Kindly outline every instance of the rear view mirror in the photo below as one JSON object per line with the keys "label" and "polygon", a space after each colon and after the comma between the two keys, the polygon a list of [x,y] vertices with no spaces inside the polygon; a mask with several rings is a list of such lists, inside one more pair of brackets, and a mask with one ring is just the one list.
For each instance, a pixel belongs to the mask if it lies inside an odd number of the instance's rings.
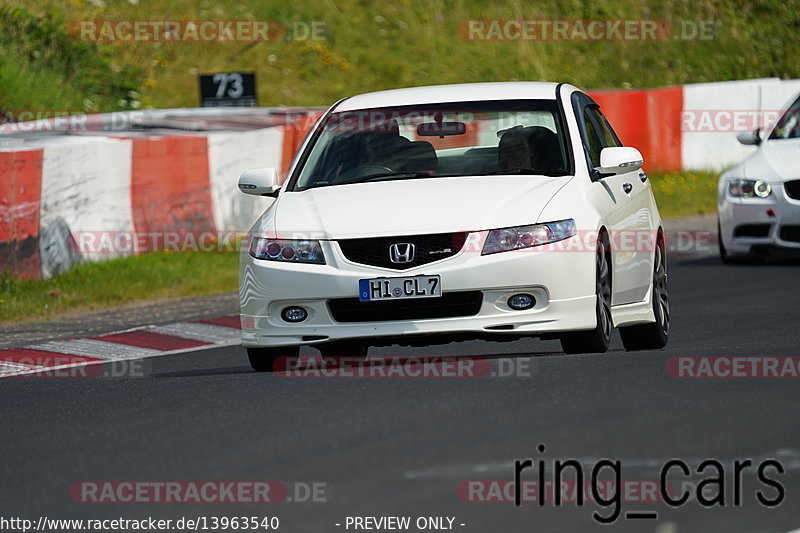
{"label": "rear view mirror", "polygon": [[436,136],[441,137],[455,135],[462,135],[466,133],[466,124],[462,122],[425,122],[427,123],[422,123],[417,126],[417,135],[422,137],[427,136]]}
{"label": "rear view mirror", "polygon": [[606,147],[601,151],[600,158],[601,167],[597,170],[603,175],[613,175],[636,171],[643,166],[643,159],[641,154],[636,148],[630,147]]}
{"label": "rear view mirror", "polygon": [[758,128],[751,132],[741,132],[737,134],[737,139],[741,144],[746,145],[757,145],[761,144],[760,129]]}
{"label": "rear view mirror", "polygon": [[280,188],[278,183],[277,171],[273,168],[257,168],[247,170],[242,173],[239,179],[238,187],[243,193],[252,195],[276,197]]}

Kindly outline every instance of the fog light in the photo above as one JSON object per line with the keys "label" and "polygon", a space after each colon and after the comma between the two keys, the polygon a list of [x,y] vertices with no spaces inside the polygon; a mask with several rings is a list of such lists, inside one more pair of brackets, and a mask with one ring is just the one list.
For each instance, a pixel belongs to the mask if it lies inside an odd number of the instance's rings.
{"label": "fog light", "polygon": [[517,310],[526,310],[531,308],[535,306],[536,300],[532,295],[528,294],[518,294],[510,297],[507,302],[508,306],[512,309]]}
{"label": "fog light", "polygon": [[308,314],[304,308],[300,307],[287,307],[282,310],[281,315],[284,321],[291,322],[300,322],[306,319]]}

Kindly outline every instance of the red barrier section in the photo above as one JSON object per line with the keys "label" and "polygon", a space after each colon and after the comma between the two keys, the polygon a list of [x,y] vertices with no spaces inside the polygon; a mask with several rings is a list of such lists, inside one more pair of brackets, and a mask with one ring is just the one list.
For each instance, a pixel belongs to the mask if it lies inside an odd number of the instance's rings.
{"label": "red barrier section", "polygon": [[283,140],[281,158],[281,165],[279,178],[282,183],[286,178],[293,159],[300,147],[305,137],[322,114],[322,111],[310,111],[300,118],[291,123],[285,124],[283,128],[284,135]]}
{"label": "red barrier section", "polygon": [[148,232],[215,231],[210,186],[207,141],[206,137],[176,136],[138,139],[133,139],[131,183],[131,197],[134,226],[136,232]]}
{"label": "red barrier section", "polygon": [[39,249],[39,224],[43,149],[13,152],[0,152],[0,272],[7,271],[25,278],[38,278],[40,274]]}
{"label": "red barrier section", "polygon": [[651,140],[651,145],[657,152],[657,164],[653,169],[667,171],[681,171],[683,166],[682,155],[682,135],[681,120],[683,108],[683,86],[649,89],[648,114],[649,132]]}
{"label": "red barrier section", "polygon": [[617,134],[625,145],[632,146],[641,151],[649,168],[654,155],[650,150],[649,139],[647,132],[647,91],[641,90],[608,90],[588,93],[600,106],[603,113],[608,119]]}
{"label": "red barrier section", "polygon": [[293,124],[287,124],[283,126],[283,134],[281,158],[281,166],[279,175],[279,179],[282,183],[286,179],[292,160],[296,152],[298,147],[295,140],[297,127]]}
{"label": "red barrier section", "polygon": [[624,144],[638,149],[643,155],[646,168],[651,170],[674,171],[681,171],[681,131],[680,122],[683,103],[683,88],[679,86],[656,89],[642,90],[614,90],[589,92],[590,96],[597,102]]}

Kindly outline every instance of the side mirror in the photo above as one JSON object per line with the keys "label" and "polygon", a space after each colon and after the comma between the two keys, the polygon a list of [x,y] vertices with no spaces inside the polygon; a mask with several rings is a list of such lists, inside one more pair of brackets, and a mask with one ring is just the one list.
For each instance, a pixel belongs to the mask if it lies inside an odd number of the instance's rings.
{"label": "side mirror", "polygon": [[601,151],[600,158],[601,165],[597,170],[602,178],[603,177],[631,172],[638,170],[643,166],[643,158],[640,152],[636,148],[630,147],[606,147]]}
{"label": "side mirror", "polygon": [[752,132],[741,132],[737,134],[737,138],[738,142],[744,145],[752,145],[756,146],[761,144],[760,129],[759,127]]}
{"label": "side mirror", "polygon": [[241,192],[252,195],[277,197],[280,187],[277,183],[278,181],[277,170],[273,168],[258,168],[246,170],[242,173],[239,179],[238,186]]}

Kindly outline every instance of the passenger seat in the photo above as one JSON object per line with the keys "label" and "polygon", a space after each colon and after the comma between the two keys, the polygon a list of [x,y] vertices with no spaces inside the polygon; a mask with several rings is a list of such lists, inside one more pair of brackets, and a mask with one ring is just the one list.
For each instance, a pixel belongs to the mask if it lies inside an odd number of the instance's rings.
{"label": "passenger seat", "polygon": [[407,171],[412,172],[422,172],[435,171],[438,165],[438,158],[432,144],[426,141],[412,141],[402,148],[392,159],[387,166],[393,170]]}

